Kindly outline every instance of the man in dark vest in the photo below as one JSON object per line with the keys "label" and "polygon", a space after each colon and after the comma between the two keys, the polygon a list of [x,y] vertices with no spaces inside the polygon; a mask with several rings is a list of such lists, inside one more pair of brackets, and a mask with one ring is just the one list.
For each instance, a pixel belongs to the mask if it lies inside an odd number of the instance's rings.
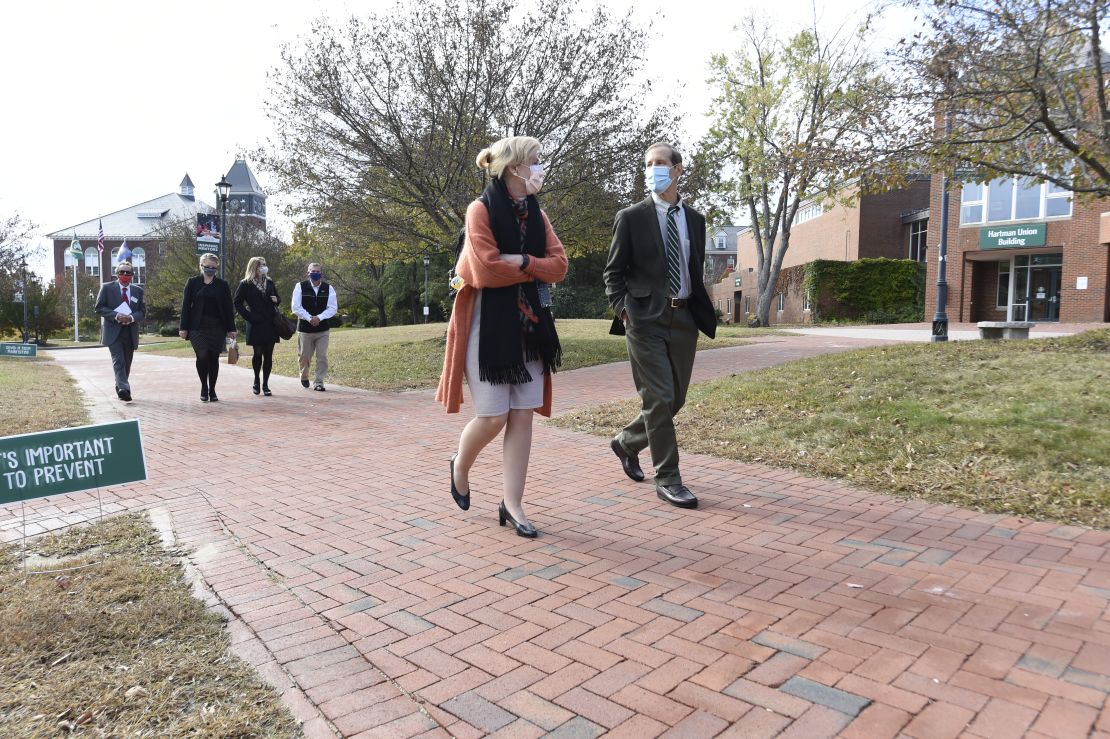
{"label": "man in dark vest", "polygon": [[604,277],[607,296],[616,316],[610,333],[626,336],[633,378],[642,402],[642,411],[609,443],[627,475],[636,482],[645,479],[637,455],[648,448],[655,470],[655,486],[659,499],[682,508],[697,508],[698,500],[684,484],[679,469],[679,455],[673,418],[683,406],[692,373],[699,330],[711,338],[715,335],[716,317],[702,280],[706,230],[705,217],[679,199],[678,183],[683,171],[682,156],[670,143],[651,144],[645,155],[645,178],[651,194],[645,200],[618,212]]}
{"label": "man in dark vest", "polygon": [[310,386],[308,375],[312,357],[316,354],[316,365],[313,389],[317,391],[325,391],[324,380],[328,368],[327,353],[329,337],[330,319],[338,313],[336,293],[327,282],[323,281],[321,264],[313,262],[307,266],[307,278],[292,290],[292,311],[298,318],[298,341],[300,378],[302,386],[306,388]]}

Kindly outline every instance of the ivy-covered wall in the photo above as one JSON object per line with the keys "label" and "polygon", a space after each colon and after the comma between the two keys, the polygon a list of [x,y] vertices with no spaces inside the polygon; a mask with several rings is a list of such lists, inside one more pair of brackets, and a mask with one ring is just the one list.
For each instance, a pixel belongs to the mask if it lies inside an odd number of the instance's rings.
{"label": "ivy-covered wall", "polygon": [[926,264],[910,260],[897,260],[878,258],[847,262],[827,260],[816,260],[805,265],[803,288],[813,299],[813,321],[842,319],[862,320],[874,323],[916,322],[923,320],[924,312]]}

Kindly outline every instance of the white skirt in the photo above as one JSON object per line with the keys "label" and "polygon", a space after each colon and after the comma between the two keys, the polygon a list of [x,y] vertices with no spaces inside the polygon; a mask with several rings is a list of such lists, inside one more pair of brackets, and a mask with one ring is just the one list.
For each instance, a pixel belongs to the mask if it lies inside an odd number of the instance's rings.
{"label": "white skirt", "polygon": [[492,384],[480,380],[479,361],[479,344],[481,320],[482,290],[478,290],[475,296],[472,321],[468,338],[465,374],[477,417],[501,416],[508,413],[510,409],[535,409],[543,406],[543,364],[541,360],[527,361],[525,366],[532,378],[530,382],[518,384]]}

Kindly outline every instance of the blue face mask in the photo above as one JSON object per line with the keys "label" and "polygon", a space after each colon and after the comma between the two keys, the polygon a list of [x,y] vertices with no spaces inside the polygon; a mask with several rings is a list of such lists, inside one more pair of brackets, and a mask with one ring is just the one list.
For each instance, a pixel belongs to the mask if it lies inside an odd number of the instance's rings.
{"label": "blue face mask", "polygon": [[673,181],[670,175],[671,168],[666,166],[648,166],[645,171],[646,184],[651,190],[657,194],[662,194],[671,185]]}
{"label": "blue face mask", "polygon": [[202,267],[203,271],[205,275],[211,276],[216,274],[217,270],[215,267]]}
{"label": "blue face mask", "polygon": [[315,271],[317,272],[309,272],[309,276],[312,281],[320,281],[322,276],[321,272]]}

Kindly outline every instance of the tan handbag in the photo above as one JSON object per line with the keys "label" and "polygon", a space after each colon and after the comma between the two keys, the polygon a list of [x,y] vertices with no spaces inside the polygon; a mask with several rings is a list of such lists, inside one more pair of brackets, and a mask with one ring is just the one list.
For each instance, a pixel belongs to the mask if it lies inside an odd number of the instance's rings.
{"label": "tan handbag", "polygon": [[227,347],[228,364],[232,365],[237,364],[239,357],[239,351],[237,342],[229,338]]}

